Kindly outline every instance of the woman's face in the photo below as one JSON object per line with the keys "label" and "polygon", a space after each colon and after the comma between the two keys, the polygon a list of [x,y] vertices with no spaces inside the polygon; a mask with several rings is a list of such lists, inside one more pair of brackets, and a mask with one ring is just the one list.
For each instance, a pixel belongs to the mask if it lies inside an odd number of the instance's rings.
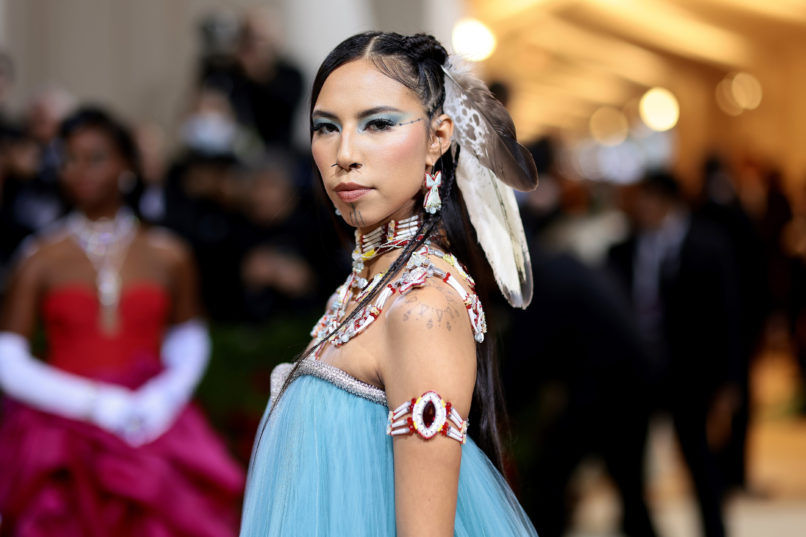
{"label": "woman's face", "polygon": [[436,161],[441,154],[440,145],[449,143],[433,134],[426,111],[416,94],[400,83],[382,73],[369,60],[361,59],[343,65],[332,72],[324,83],[313,110],[312,153],[329,197],[348,224],[366,231],[391,219],[401,219],[413,214],[415,198],[423,186],[424,174]]}
{"label": "woman's face", "polygon": [[126,163],[106,133],[98,128],[86,127],[75,131],[65,142],[65,155],[61,178],[71,198],[80,209],[96,208],[101,205],[117,203],[120,198],[118,182],[121,174],[127,170]]}

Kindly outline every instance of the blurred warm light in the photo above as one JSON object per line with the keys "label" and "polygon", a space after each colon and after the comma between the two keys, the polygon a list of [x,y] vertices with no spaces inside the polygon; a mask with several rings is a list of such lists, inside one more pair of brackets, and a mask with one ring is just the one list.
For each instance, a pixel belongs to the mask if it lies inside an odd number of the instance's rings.
{"label": "blurred warm light", "polygon": [[742,108],[748,110],[756,109],[760,105],[762,98],[762,88],[758,79],[754,76],[745,72],[741,72],[733,75],[730,85],[732,96],[736,103]]}
{"label": "blurred warm light", "polygon": [[677,100],[673,94],[665,88],[656,87],[647,91],[641,99],[639,108],[642,121],[653,130],[660,132],[668,130],[672,128],[677,124],[679,117],[679,105]]}
{"label": "blurred warm light", "polygon": [[606,146],[615,146],[624,142],[627,137],[628,131],[628,121],[624,114],[618,109],[611,107],[599,107],[592,115],[589,122],[589,127],[592,137],[599,143]]}
{"label": "blurred warm light", "polygon": [[585,0],[583,10],[578,10],[577,20],[583,21],[594,27],[607,31],[631,37],[635,41],[650,44],[665,50],[673,50],[676,54],[696,60],[728,66],[749,64],[753,57],[753,43],[739,32],[730,30],[701,18],[692,17],[691,12],[676,2],[657,0]]}
{"label": "blurred warm light", "polygon": [[453,47],[456,53],[471,61],[481,61],[489,57],[494,51],[496,44],[496,40],[491,30],[480,21],[473,19],[462,19],[455,24],[452,33],[452,41]]}
{"label": "blurred warm light", "polygon": [[732,83],[730,79],[726,78],[717,84],[715,91],[715,96],[718,107],[726,114],[732,116],[737,116],[741,114],[743,108],[735,101],[732,89]]}

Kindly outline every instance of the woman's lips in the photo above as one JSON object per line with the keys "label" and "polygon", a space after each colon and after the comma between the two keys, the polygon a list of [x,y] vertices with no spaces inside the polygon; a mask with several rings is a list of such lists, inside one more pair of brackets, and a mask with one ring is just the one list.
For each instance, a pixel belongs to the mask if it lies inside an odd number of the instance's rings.
{"label": "woman's lips", "polygon": [[345,184],[338,185],[335,189],[337,195],[345,202],[354,202],[372,189],[353,183]]}

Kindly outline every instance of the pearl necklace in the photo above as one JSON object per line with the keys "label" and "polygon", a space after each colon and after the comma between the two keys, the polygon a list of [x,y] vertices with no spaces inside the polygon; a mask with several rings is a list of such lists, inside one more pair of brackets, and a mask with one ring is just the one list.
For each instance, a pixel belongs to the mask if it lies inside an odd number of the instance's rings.
{"label": "pearl necklace", "polygon": [[84,252],[96,271],[96,285],[99,302],[101,306],[101,320],[103,328],[111,331],[116,326],[117,312],[121,291],[120,269],[125,254],[136,233],[138,224],[135,216],[127,209],[120,209],[114,219],[102,219],[93,222],[77,211],[73,213],[67,219],[67,228],[76,242]]}

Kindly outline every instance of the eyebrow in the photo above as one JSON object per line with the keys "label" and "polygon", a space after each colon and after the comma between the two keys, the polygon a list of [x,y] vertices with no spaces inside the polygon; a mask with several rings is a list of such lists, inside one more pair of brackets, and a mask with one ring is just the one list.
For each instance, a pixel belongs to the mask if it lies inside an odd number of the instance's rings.
{"label": "eyebrow", "polygon": [[[391,106],[380,106],[362,111],[357,117],[362,118],[385,112],[390,112],[403,113],[403,111]],[[324,110],[315,110],[312,114],[313,117],[322,117],[337,120],[338,116],[331,112]]]}

